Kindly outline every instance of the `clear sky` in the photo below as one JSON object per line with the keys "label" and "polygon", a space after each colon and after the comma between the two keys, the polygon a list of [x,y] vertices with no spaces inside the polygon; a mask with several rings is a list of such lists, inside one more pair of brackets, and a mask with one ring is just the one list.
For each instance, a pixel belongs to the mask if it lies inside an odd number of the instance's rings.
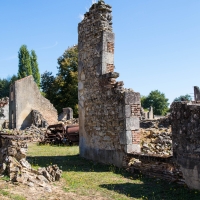
{"label": "clear sky", "polygon": [[[135,91],[139,92],[143,95],[147,95],[153,90],[157,89],[165,94],[171,103],[174,98],[183,95],[193,93],[193,86],[200,86],[200,0],[104,0],[113,7],[113,28],[115,35],[115,62],[116,72],[120,73],[119,81],[124,81],[126,88],[131,88]],[[81,17],[92,4],[92,0],[24,0],[0,0],[0,78],[6,78],[18,72],[18,52],[21,45],[26,44],[29,50],[34,49],[38,57],[40,72],[51,71],[55,75],[57,72],[57,58],[62,55],[67,48],[77,43],[78,39],[77,30],[78,23],[81,21]]]}

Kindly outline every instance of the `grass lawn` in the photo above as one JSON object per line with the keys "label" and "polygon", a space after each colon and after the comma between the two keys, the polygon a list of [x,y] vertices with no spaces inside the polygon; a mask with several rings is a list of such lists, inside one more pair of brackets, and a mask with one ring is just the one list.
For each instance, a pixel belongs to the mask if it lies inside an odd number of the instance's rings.
{"label": "grass lawn", "polygon": [[200,200],[200,191],[190,190],[185,186],[181,186],[176,184],[169,183],[162,180],[144,177],[142,175],[134,174],[127,173],[124,169],[119,169],[113,166],[111,166],[95,163],[79,157],[79,150],[78,146],[66,147],[60,146],[39,146],[36,144],[29,144],[28,156],[28,160],[34,168],[43,167],[53,164],[57,164],[63,171],[63,179],[67,182],[63,188],[64,191],[77,193],[78,195],[89,196],[94,196],[94,200],[96,195],[109,198],[110,199],[122,200],[131,199],[137,199],[160,200]]}

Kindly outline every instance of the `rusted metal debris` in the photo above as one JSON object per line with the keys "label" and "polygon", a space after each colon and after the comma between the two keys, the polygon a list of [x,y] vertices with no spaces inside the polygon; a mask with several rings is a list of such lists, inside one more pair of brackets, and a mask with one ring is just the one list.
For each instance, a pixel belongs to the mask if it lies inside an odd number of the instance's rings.
{"label": "rusted metal debris", "polygon": [[70,145],[74,144],[78,144],[79,142],[79,125],[65,125],[61,123],[62,124],[56,124],[48,126],[47,131],[44,138],[40,143],[41,144],[57,144],[55,145],[61,144]]}

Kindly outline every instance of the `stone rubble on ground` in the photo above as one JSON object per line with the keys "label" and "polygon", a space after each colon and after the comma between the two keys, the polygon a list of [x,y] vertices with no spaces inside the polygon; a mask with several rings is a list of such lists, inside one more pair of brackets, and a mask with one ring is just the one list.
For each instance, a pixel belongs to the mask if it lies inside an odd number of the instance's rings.
{"label": "stone rubble on ground", "polygon": [[26,155],[28,147],[26,142],[24,141],[22,136],[5,136],[5,135],[0,137],[0,174],[1,176],[5,174],[7,174],[12,182],[16,182],[21,183],[27,185],[31,187],[43,187],[49,192],[51,192],[50,182],[59,181],[61,177],[62,172],[57,165],[47,166],[49,167],[40,168],[37,170],[32,169],[30,164],[26,159]]}
{"label": "stone rubble on ground", "polygon": [[173,154],[172,149],[172,135],[170,123],[168,118],[164,118],[166,119],[152,120],[145,120],[140,123],[142,128],[141,129],[141,152],[144,154],[156,155],[163,156],[170,156]]}

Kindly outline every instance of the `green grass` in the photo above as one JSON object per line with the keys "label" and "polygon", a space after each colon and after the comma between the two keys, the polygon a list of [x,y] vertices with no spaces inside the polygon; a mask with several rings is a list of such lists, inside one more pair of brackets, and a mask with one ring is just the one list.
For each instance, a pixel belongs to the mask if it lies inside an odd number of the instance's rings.
{"label": "green grass", "polygon": [[65,186],[63,188],[64,191],[69,192],[74,192],[80,195],[90,196],[94,196],[99,195],[110,199],[123,200],[131,199],[146,200],[144,199],[153,200],[200,200],[200,191],[190,190],[185,186],[169,183],[165,181],[151,178],[148,178],[141,175],[127,173],[124,169],[120,169],[113,166],[104,165],[95,163],[79,157],[79,148],[76,146],[69,147],[47,146],[38,146],[35,144],[30,144],[28,155],[28,159],[34,168],[43,167],[47,166],[51,164],[57,164],[63,171],[63,177],[66,182]]}

